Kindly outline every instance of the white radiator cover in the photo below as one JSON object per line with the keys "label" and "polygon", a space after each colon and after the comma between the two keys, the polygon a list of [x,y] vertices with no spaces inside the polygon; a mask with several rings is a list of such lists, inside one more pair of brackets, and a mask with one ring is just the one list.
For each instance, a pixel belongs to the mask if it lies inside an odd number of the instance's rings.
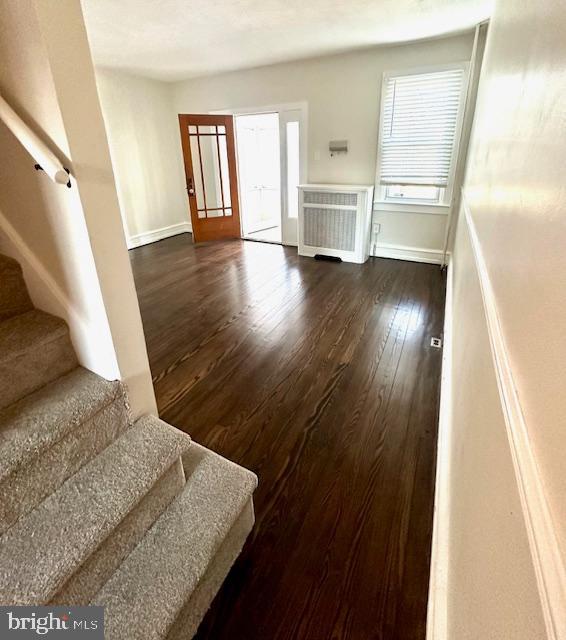
{"label": "white radiator cover", "polygon": [[299,220],[298,249],[299,255],[308,256],[323,255],[337,257],[347,262],[362,263],[368,259],[373,202],[373,186],[360,185],[304,184],[299,186]]}

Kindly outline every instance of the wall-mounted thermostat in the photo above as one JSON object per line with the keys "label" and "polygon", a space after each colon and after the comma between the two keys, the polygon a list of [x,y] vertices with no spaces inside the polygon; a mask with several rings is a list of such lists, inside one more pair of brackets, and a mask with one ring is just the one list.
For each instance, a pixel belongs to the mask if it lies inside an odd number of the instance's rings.
{"label": "wall-mounted thermostat", "polygon": [[346,153],[348,152],[348,140],[333,140],[329,142],[329,146],[330,156],[334,156],[335,154]]}

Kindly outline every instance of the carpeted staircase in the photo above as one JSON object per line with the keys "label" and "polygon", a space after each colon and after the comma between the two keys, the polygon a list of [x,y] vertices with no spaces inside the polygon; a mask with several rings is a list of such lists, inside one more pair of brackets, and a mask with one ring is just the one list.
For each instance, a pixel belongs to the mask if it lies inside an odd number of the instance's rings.
{"label": "carpeted staircase", "polygon": [[149,415],[132,422],[125,388],[120,381],[109,382],[79,366],[64,321],[33,308],[18,262],[0,255],[0,604],[104,604],[107,640],[191,639],[255,522],[251,497],[257,483],[255,475],[197,444],[184,433]]}

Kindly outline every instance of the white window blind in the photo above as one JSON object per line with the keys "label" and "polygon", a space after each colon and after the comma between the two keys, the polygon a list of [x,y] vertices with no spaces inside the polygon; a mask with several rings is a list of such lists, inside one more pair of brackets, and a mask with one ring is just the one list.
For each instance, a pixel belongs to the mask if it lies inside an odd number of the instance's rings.
{"label": "white window blind", "polygon": [[454,145],[456,140],[464,79],[464,70],[460,68],[415,75],[391,76],[386,79],[384,90],[380,144],[380,182],[384,185],[426,185],[445,188],[448,184]]}

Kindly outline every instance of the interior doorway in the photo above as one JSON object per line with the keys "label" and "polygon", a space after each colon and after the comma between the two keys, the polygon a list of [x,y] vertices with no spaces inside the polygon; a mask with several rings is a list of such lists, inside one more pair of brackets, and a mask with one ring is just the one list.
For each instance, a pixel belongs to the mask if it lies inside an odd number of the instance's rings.
{"label": "interior doorway", "polygon": [[279,120],[279,113],[262,113],[236,116],[237,154],[238,161],[242,230],[243,237],[247,239],[281,243],[282,239],[281,228],[281,182]]}
{"label": "interior doorway", "polygon": [[[216,114],[233,116],[238,170],[238,187],[240,198],[240,208],[245,211],[242,216],[242,237],[247,239],[281,243],[285,245],[298,246],[298,185],[307,181],[307,135],[308,105],[303,102],[255,107],[230,109],[212,112]],[[279,151],[279,163],[275,157],[275,149]]]}

